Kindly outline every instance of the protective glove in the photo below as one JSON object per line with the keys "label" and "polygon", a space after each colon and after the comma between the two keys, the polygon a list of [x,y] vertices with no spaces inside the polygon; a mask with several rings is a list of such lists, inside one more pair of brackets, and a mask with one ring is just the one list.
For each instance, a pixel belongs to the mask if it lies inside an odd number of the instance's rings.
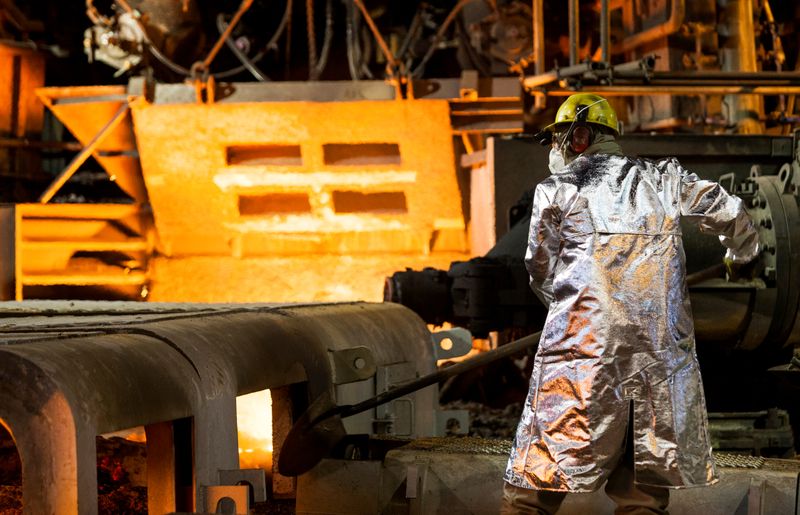
{"label": "protective glove", "polygon": [[752,281],[759,275],[761,260],[759,256],[746,263],[737,263],[731,258],[727,256],[724,259],[724,263],[726,271],[727,279],[730,282],[745,281]]}

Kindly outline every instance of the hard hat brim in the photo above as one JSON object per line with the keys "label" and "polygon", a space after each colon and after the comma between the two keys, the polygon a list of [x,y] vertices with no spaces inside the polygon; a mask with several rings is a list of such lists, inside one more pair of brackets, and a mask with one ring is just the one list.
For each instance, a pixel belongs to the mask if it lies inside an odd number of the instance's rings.
{"label": "hard hat brim", "polygon": [[[561,121],[563,122],[555,122],[548,125],[542,129],[542,131],[555,132],[560,127],[566,127],[570,126],[574,122]],[[620,136],[619,130],[611,127],[602,123],[594,122],[586,121],[588,122],[580,122],[585,124],[593,125],[606,128],[612,130],[616,136]]]}

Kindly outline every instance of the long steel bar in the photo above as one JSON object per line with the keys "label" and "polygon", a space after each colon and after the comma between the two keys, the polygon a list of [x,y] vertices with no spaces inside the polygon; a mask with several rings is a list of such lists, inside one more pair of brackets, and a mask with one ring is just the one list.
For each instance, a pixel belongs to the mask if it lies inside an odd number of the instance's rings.
{"label": "long steel bar", "polygon": [[610,62],[611,57],[610,50],[610,11],[609,0],[601,0],[600,31],[601,61],[606,62]]}
{"label": "long steel bar", "polygon": [[570,65],[576,65],[579,60],[580,33],[579,20],[579,0],[568,0],[569,39],[569,53]]}
{"label": "long steel bar", "polygon": [[537,75],[543,73],[545,69],[545,65],[544,61],[545,57],[544,48],[545,47],[544,38],[543,0],[532,0],[533,35],[533,46],[532,50],[535,61],[534,66],[534,70]]}
{"label": "long steel bar", "polygon": [[113,117],[94,137],[73,159],[62,172],[50,185],[44,193],[39,198],[40,203],[48,203],[58,191],[93,153],[108,135],[118,126],[128,113],[129,106],[126,102],[121,105]]}
{"label": "long steel bar", "polygon": [[784,71],[780,72],[774,71],[760,71],[756,72],[740,71],[721,71],[710,70],[706,71],[658,71],[650,73],[653,80],[664,79],[717,79],[737,81],[740,80],[759,80],[763,81],[780,80],[793,80],[800,83],[800,72],[794,72]]}
{"label": "long steel bar", "polygon": [[[660,81],[681,81],[686,84],[703,84],[699,81],[717,81],[729,83],[735,82],[740,84],[744,81],[752,81],[754,85],[774,86],[787,85],[800,85],[800,72],[736,72],[714,71],[692,72],[663,72],[647,71],[648,84],[656,85]],[[654,60],[651,56],[643,59],[613,66],[611,70],[604,68],[602,63],[580,63],[574,66],[566,67],[524,78],[525,87],[536,87],[551,83],[562,78],[576,77],[587,74],[586,78],[593,79],[603,76],[613,76],[614,80],[625,79],[645,79],[643,69],[652,68]]]}
{"label": "long steel bar", "polygon": [[593,73],[597,71],[602,67],[602,63],[590,62],[585,63],[579,63],[573,66],[556,69],[530,77],[526,77],[523,82],[526,88],[538,87],[555,82],[562,78],[578,76],[587,73]]}
{"label": "long steel bar", "polygon": [[84,147],[78,142],[47,141],[10,138],[0,138],[0,147],[7,148],[31,148],[47,150],[81,151]]}
{"label": "long steel bar", "polygon": [[[800,94],[800,86],[760,86],[756,87],[734,86],[705,86],[701,88],[696,85],[686,85],[682,86],[588,86],[581,89],[582,92],[589,92],[607,96],[636,96],[659,95],[685,95],[689,96],[706,95],[735,95],[742,94],[765,95]],[[545,92],[550,96],[568,96],[574,94],[576,90],[566,89],[553,89]]]}

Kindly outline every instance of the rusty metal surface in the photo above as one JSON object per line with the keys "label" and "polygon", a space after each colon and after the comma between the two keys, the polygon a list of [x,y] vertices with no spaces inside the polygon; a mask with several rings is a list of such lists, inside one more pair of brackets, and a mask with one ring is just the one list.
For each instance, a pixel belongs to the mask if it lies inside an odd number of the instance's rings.
{"label": "rusty metal surface", "polygon": [[0,300],[12,300],[16,299],[16,291],[17,287],[16,282],[17,273],[15,251],[16,232],[15,216],[15,206],[0,206]]}
{"label": "rusty metal surface", "polygon": [[[0,85],[0,138],[20,139],[25,138],[38,139],[42,133],[43,109],[33,91],[44,84],[44,56],[35,50],[0,43],[0,75],[3,79]],[[0,177],[5,176],[32,178],[41,178],[41,161],[38,152],[27,149],[7,148],[0,147]]]}
{"label": "rusty metal surface", "polygon": [[[384,251],[426,253],[439,242],[454,250],[465,250],[464,225],[454,167],[447,102],[431,101],[397,102],[363,102],[319,103],[300,102],[199,105],[155,105],[139,102],[134,105],[134,118],[144,177],[154,210],[162,251],[167,255],[268,255],[313,252],[343,254]],[[343,191],[358,194],[367,201],[370,195],[391,194],[403,200],[394,210],[366,203],[359,205],[336,200]],[[348,145],[337,156],[330,145]],[[430,159],[431,149],[436,149],[438,159]]]}
{"label": "rusty metal surface", "polygon": [[[77,87],[43,88],[36,89],[37,96],[84,146],[88,145],[129,99],[124,86],[75,86]],[[147,202],[147,192],[142,181],[136,145],[130,116],[129,114],[99,142],[91,153],[122,190],[138,202]]]}
{"label": "rusty metal surface", "polygon": [[[149,282],[148,261],[153,249],[153,239],[149,217],[134,204],[17,204],[12,211],[5,210],[10,224],[4,226],[6,242],[12,245],[15,265],[13,281],[14,287],[14,299],[21,300],[26,296],[25,287],[74,286],[90,286],[127,288],[131,297],[137,298]],[[4,278],[4,284],[8,285],[11,281]]]}
{"label": "rusty metal surface", "polygon": [[448,267],[450,262],[465,259],[467,254],[446,252],[423,255],[394,254],[345,256],[327,255],[314,255],[234,258],[230,256],[221,257],[203,256],[168,258],[158,255],[151,261],[151,292],[148,299],[152,301],[181,302],[260,302],[347,301],[357,299],[377,302],[382,300],[384,279],[400,268]]}

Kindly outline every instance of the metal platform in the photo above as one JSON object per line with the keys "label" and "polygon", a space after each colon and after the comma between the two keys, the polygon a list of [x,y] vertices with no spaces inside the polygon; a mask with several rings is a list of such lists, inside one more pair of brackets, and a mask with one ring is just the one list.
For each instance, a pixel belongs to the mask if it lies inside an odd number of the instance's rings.
{"label": "metal platform", "polygon": [[[298,479],[297,514],[409,514],[496,514],[499,509],[503,485],[502,479],[511,445],[511,440],[468,438],[424,438],[389,452],[383,461],[324,460],[316,469]],[[718,483],[710,487],[671,490],[669,511],[681,515],[715,515],[719,514],[776,515],[798,514],[798,478],[800,474],[800,461],[743,456],[727,453],[715,453],[720,479]],[[601,489],[593,493],[569,495],[557,515],[613,514],[614,504]]]}

